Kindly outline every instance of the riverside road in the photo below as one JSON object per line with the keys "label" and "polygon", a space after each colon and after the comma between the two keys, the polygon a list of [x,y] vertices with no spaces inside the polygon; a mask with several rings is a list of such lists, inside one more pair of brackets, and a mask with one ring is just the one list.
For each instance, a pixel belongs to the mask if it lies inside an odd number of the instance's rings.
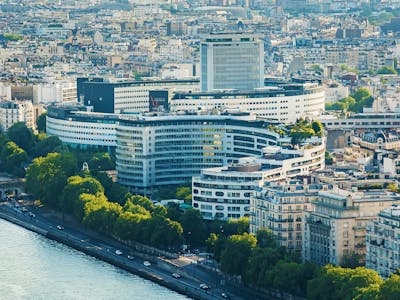
{"label": "riverside road", "polygon": [[[231,299],[268,299],[253,291],[232,286],[228,283],[222,288],[219,284],[222,278],[216,273],[206,271],[195,265],[190,265],[182,269],[165,266],[159,258],[137,253],[132,251],[126,246],[116,241],[105,238],[101,240],[79,229],[66,225],[58,229],[60,223],[55,220],[45,217],[35,208],[29,206],[29,211],[22,212],[20,208],[9,202],[2,202],[0,205],[0,217],[65,244],[77,249],[87,254],[101,259],[154,282],[196,299],[225,299],[222,295],[224,293],[228,294]],[[203,283],[211,287],[209,290],[204,290],[199,287]],[[182,274],[182,278],[175,278],[171,276],[174,272]],[[144,266],[145,259],[152,263],[148,266]],[[123,252],[120,255],[116,254],[117,249]]]}

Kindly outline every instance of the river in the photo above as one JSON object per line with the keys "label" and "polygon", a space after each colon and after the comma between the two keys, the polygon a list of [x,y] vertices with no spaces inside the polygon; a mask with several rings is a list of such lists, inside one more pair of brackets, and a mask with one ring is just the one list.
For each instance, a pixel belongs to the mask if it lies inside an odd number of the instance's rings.
{"label": "river", "polygon": [[144,279],[89,256],[57,242],[48,239],[42,236],[0,219],[0,300],[35,299],[55,300],[72,299],[116,299],[120,300],[127,299],[166,300],[170,299],[179,300],[188,298]]}

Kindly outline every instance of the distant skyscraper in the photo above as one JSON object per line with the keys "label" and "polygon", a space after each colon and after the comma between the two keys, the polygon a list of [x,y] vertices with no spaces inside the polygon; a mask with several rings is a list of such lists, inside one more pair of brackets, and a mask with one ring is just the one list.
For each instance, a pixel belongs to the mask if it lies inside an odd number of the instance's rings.
{"label": "distant skyscraper", "polygon": [[213,34],[204,39],[201,44],[201,91],[209,91],[225,89],[250,90],[257,88],[263,87],[264,83],[264,45],[259,36],[245,33],[239,33],[235,34]]}

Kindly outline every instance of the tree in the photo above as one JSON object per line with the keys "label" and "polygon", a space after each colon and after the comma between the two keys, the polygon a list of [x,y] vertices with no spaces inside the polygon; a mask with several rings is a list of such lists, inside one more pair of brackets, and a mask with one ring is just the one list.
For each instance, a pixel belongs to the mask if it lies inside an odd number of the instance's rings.
{"label": "tree", "polygon": [[360,87],[356,92],[353,97],[356,101],[356,102],[360,102],[361,100],[371,96],[370,91],[366,88]]}
{"label": "tree", "polygon": [[323,133],[323,127],[322,123],[318,120],[314,120],[312,123],[312,128],[314,131],[316,135],[321,137]]}
{"label": "tree", "polygon": [[398,74],[396,70],[397,69],[395,69],[391,66],[384,66],[382,67],[377,70],[377,74],[391,74],[396,75]]}
{"label": "tree", "polygon": [[248,263],[248,258],[250,255],[253,248],[255,248],[257,241],[253,235],[246,233],[242,235],[233,235],[227,239],[224,250],[222,251],[220,260],[221,266],[221,270],[231,275],[243,275],[247,269]]}
{"label": "tree", "polygon": [[153,203],[146,197],[138,195],[133,195],[129,197],[128,202],[130,202],[133,204],[139,205],[140,206],[144,208],[150,212],[152,212],[154,209],[155,208]]}
{"label": "tree", "polygon": [[182,216],[181,224],[183,228],[183,232],[186,244],[188,244],[193,247],[196,247],[204,244],[206,237],[206,229],[203,222],[203,219],[199,210],[193,209],[188,209]]}
{"label": "tree", "polygon": [[44,157],[35,158],[26,171],[26,185],[27,191],[31,193],[42,201],[42,203],[47,204],[53,207],[59,207],[60,202],[59,201],[61,192],[67,183],[67,179],[78,171],[75,158],[71,153],[51,153]]}
{"label": "tree", "polygon": [[290,293],[294,295],[299,295],[304,296],[306,289],[307,285],[307,281],[314,276],[315,266],[310,264],[301,264],[294,262],[289,262],[284,260],[280,260],[274,267],[273,283],[273,287],[279,290],[284,291]]}
{"label": "tree", "polygon": [[374,284],[381,284],[382,280],[376,272],[372,270],[369,270],[363,267],[359,267],[355,269],[344,268],[327,265],[321,269],[313,279],[308,282],[307,293],[307,298],[311,300],[318,299],[324,299],[328,300],[339,299],[348,300],[355,298],[363,290]]}
{"label": "tree", "polygon": [[103,171],[106,170],[110,170],[115,168],[115,164],[112,159],[110,155],[107,153],[103,153],[99,152],[94,154],[92,158],[88,161],[89,168],[95,170]]}
{"label": "tree", "polygon": [[349,253],[351,254],[345,255],[343,256],[341,262],[341,267],[346,268],[351,268],[353,269],[359,267],[363,265],[362,260],[362,255],[358,254],[354,252]]}
{"label": "tree", "polygon": [[325,164],[328,165],[332,165],[334,161],[332,156],[331,155],[328,151],[325,151]]}
{"label": "tree", "polygon": [[18,122],[10,127],[7,132],[9,139],[14,142],[21,148],[30,153],[34,145],[35,139],[35,137],[31,129],[26,127],[26,125],[22,122]]}
{"label": "tree", "polygon": [[223,222],[222,225],[221,225],[225,235],[242,234],[246,232],[248,233],[249,231],[249,218],[247,217],[241,217],[243,218],[235,219],[231,219],[227,221],[229,222]]}
{"label": "tree", "polygon": [[395,274],[392,274],[391,276],[380,285],[380,289],[379,298],[381,300],[385,300],[400,299],[400,276]]}
{"label": "tree", "polygon": [[87,225],[91,228],[103,233],[107,234],[111,234],[113,231],[115,222],[123,210],[119,204],[115,203],[108,202],[104,195],[99,195],[81,194],[80,198],[84,204],[84,212],[83,223]]}
{"label": "tree", "polygon": [[42,156],[46,156],[48,153],[55,152],[61,152],[62,148],[62,143],[60,139],[56,136],[50,136],[43,139],[40,139],[34,147],[32,151],[33,155],[36,157]]}
{"label": "tree", "polygon": [[186,200],[184,201],[190,203],[192,199],[191,188],[192,187],[188,187],[184,186],[182,187],[178,187],[176,190],[176,191],[175,195],[177,199]]}
{"label": "tree", "polygon": [[38,116],[37,120],[36,121],[37,130],[41,133],[42,132],[46,132],[46,121],[47,113],[45,112]]}
{"label": "tree", "polygon": [[28,162],[28,157],[25,151],[19,147],[13,142],[9,141],[1,148],[3,148],[0,153],[0,165],[3,169],[9,173],[19,176],[23,176],[25,172],[23,168],[24,164]]}
{"label": "tree", "polygon": [[117,236],[123,240],[128,241],[135,241],[139,240],[140,233],[142,229],[142,225],[143,221],[151,218],[149,214],[143,214],[133,213],[129,211],[123,211],[116,220],[114,227],[114,232]]}
{"label": "tree", "polygon": [[60,197],[60,206],[62,210],[68,213],[73,213],[80,221],[84,216],[84,207],[85,203],[81,201],[80,196],[82,194],[90,194],[99,197],[104,194],[104,189],[100,182],[94,178],[90,177],[71,176],[69,177]]}
{"label": "tree", "polygon": [[274,236],[272,231],[269,229],[258,229],[256,233],[257,245],[262,248],[266,248],[268,247],[273,248],[277,247],[277,244],[275,236]]}
{"label": "tree", "polygon": [[180,210],[180,208],[179,204],[174,202],[170,202],[167,206],[167,212],[166,216],[170,219],[174,221],[180,221],[183,214]]}

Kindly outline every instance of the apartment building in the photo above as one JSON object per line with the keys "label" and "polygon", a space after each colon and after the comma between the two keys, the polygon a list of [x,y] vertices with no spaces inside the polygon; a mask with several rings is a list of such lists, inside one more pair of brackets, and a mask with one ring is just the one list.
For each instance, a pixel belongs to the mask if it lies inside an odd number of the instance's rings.
{"label": "apartment building", "polygon": [[366,247],[365,243],[367,222],[376,219],[381,210],[389,208],[394,204],[400,203],[400,195],[384,190],[375,190],[360,192],[355,192],[347,190],[343,190],[336,187],[333,190],[320,192],[317,200],[314,201],[314,211],[305,213],[303,225],[304,226],[302,256],[305,261],[310,261],[322,265],[330,263],[335,264],[340,264],[344,256],[354,253],[359,254],[365,259],[365,255]]}
{"label": "apartment building", "polygon": [[261,188],[256,191],[250,199],[250,232],[255,233],[260,229],[266,228],[271,230],[276,237],[279,244],[291,251],[301,252],[302,248],[303,222],[303,212],[313,212],[313,201],[317,200],[320,191],[327,190],[330,185],[313,183],[311,181],[311,177],[298,178],[289,179],[279,182],[268,182]]}
{"label": "apartment building", "polygon": [[380,212],[377,219],[369,222],[367,226],[366,235],[366,267],[377,271],[379,275],[385,278],[389,277],[393,273],[397,271],[400,267],[400,207],[394,204],[393,206]]}
{"label": "apartment building", "polygon": [[[209,219],[217,218],[222,219],[238,218],[249,215],[251,196],[255,190],[259,189],[267,182],[282,180],[291,177],[302,175],[307,175],[316,170],[320,170],[324,168],[325,144],[324,139],[318,139],[313,141],[310,140],[306,142],[307,146],[299,149],[294,149],[286,146],[267,146],[262,149],[262,155],[251,157],[247,157],[239,159],[239,163],[222,167],[203,169],[200,176],[193,177],[192,182],[192,199],[193,207],[200,210],[204,218]],[[247,140],[253,138],[249,136]]]}

